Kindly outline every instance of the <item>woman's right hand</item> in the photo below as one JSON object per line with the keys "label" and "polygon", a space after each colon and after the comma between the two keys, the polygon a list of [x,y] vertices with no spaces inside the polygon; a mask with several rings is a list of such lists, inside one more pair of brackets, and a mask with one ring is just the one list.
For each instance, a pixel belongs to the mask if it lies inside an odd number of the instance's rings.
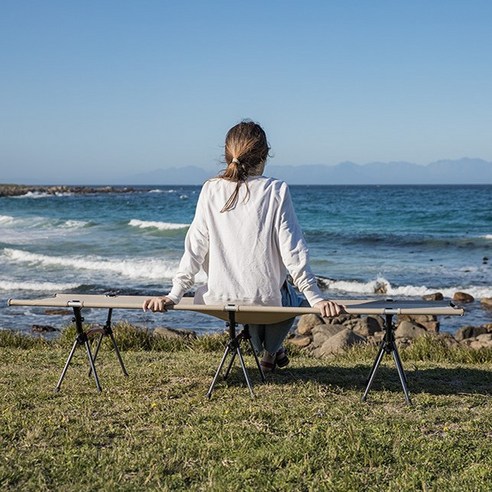
{"label": "woman's right hand", "polygon": [[165,296],[161,297],[155,297],[147,299],[143,303],[142,307],[145,312],[149,310],[153,312],[166,312],[168,306],[171,306],[175,304],[172,300]]}

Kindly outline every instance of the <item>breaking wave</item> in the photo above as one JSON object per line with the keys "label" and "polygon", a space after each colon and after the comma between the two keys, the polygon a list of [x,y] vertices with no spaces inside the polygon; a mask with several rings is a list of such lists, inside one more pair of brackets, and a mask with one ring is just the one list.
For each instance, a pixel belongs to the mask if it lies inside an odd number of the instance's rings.
{"label": "breaking wave", "polygon": [[35,266],[59,268],[68,268],[72,270],[82,270],[121,275],[131,279],[161,280],[166,279],[171,279],[177,270],[178,262],[174,262],[154,259],[107,259],[102,257],[94,256],[83,257],[81,256],[67,257],[61,256],[51,256],[42,254],[32,253],[17,249],[5,248],[2,253],[11,261],[29,264]]}
{"label": "breaking wave", "polygon": [[133,219],[129,221],[128,225],[144,229],[149,228],[154,228],[160,230],[175,230],[187,228],[191,225],[190,224],[170,223],[166,222],[152,221],[144,221],[136,219]]}
{"label": "breaking wave", "polygon": [[474,286],[470,286],[466,287],[462,286],[432,287],[413,285],[393,286],[388,280],[383,277],[379,277],[374,280],[364,282],[345,280],[333,280],[321,277],[317,280],[323,290],[335,291],[342,293],[365,295],[373,295],[375,294],[393,296],[412,297],[420,297],[438,292],[442,293],[444,297],[452,298],[455,292],[459,291],[463,291],[471,295],[477,299],[484,297],[492,297],[492,287]]}
{"label": "breaking wave", "polygon": [[79,287],[79,284],[73,283],[65,283],[43,282],[16,282],[12,281],[0,280],[0,290],[9,291],[23,290],[44,292],[45,291],[59,291],[73,289]]}

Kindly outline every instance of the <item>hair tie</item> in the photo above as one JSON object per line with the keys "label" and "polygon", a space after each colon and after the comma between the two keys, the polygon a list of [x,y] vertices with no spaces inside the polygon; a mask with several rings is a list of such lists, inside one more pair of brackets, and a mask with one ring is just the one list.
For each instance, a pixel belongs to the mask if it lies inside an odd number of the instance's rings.
{"label": "hair tie", "polygon": [[234,164],[240,165],[240,161],[236,158],[233,158],[231,162],[232,163],[236,163]]}

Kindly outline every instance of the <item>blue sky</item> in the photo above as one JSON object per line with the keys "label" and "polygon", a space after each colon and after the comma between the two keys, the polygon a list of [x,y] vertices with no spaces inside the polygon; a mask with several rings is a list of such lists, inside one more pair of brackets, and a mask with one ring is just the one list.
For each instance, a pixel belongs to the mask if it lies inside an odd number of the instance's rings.
{"label": "blue sky", "polygon": [[0,1],[0,182],[61,179],[72,182],[110,182],[113,175],[125,176],[160,168],[194,165],[207,168],[219,167],[226,130],[245,117],[262,123],[271,141],[274,165],[335,164],[340,162],[407,161],[424,164],[443,158],[478,157],[492,161],[492,63],[492,2],[485,0],[372,0],[309,1],[85,0],[49,1],[4,0]]}

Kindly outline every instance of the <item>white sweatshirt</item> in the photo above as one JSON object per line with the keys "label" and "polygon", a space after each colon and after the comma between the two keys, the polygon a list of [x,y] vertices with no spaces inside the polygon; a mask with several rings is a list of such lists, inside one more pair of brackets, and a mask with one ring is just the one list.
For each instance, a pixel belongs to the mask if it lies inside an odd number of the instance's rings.
{"label": "white sweatshirt", "polygon": [[252,305],[281,306],[280,289],[289,273],[296,287],[303,293],[311,306],[323,299],[309,265],[308,250],[293,207],[288,187],[285,182],[262,176],[248,177],[249,198],[244,183],[240,187],[239,200],[234,209],[221,213],[220,211],[236,187],[236,183],[220,178],[209,180],[203,185],[198,201],[194,219],[186,235],[184,252],[176,275],[173,279],[173,287],[168,296],[176,304],[193,285],[195,276],[202,268],[209,277],[203,298],[204,304],[224,304],[231,303]]}

